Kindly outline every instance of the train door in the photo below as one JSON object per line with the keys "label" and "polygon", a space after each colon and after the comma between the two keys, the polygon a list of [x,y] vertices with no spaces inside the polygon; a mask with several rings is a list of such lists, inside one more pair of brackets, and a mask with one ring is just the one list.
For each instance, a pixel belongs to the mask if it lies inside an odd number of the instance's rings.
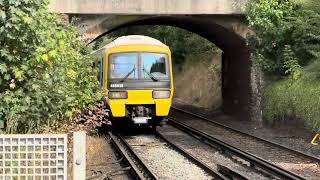
{"label": "train door", "polygon": [[104,65],[103,56],[99,56],[97,62],[98,73],[97,74],[97,79],[99,83],[99,84],[102,88],[104,84],[103,80],[104,82]]}

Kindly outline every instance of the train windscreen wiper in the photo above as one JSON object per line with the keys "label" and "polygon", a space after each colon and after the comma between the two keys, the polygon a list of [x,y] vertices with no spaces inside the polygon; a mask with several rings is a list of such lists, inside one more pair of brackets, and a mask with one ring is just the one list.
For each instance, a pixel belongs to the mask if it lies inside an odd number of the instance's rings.
{"label": "train windscreen wiper", "polygon": [[121,79],[120,82],[124,82],[135,70],[135,67],[133,67],[133,69],[129,72],[126,74],[126,76]]}
{"label": "train windscreen wiper", "polygon": [[156,82],[157,81],[159,80],[156,78],[149,72],[143,67],[142,71],[143,70],[146,74],[147,72],[147,74],[152,80]]}

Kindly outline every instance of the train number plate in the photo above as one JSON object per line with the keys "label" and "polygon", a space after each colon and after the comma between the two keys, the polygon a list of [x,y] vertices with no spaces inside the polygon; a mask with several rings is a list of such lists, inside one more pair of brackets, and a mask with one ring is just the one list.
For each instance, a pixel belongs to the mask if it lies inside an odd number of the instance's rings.
{"label": "train number plate", "polygon": [[110,87],[113,88],[123,88],[123,84],[110,84]]}

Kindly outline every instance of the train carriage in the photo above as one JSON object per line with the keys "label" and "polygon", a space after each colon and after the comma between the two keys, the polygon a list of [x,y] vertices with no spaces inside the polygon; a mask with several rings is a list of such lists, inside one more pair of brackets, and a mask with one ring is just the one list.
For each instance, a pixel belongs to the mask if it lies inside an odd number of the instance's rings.
{"label": "train carriage", "polygon": [[158,40],[150,37],[138,35],[129,35],[120,37],[89,55],[97,61],[96,66],[98,69],[98,73],[97,77],[100,84],[103,89],[105,102],[110,109],[112,117],[112,124],[124,122],[124,119],[128,119],[135,124],[142,124],[157,125],[164,117],[168,116],[172,100],[174,90],[173,86],[172,65],[170,48]]}

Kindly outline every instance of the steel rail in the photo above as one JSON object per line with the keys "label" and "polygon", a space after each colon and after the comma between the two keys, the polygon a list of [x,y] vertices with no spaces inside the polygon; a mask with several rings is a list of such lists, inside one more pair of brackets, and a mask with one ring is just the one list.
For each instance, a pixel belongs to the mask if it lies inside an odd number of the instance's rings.
{"label": "steel rail", "polygon": [[239,172],[234,171],[227,167],[219,164],[217,164],[217,167],[218,171],[225,175],[230,179],[239,180],[246,180],[249,179],[245,177],[238,173]]}
{"label": "steel rail", "polygon": [[301,180],[304,179],[304,178],[296,174],[281,168],[269,162],[254,155],[241,150],[226,143],[209,135],[206,133],[198,130],[179,121],[169,118],[170,119],[168,123],[187,133],[191,135],[195,135],[201,137],[202,141],[210,145],[214,144],[219,146],[219,148],[221,148],[226,152],[228,152],[238,157],[247,161],[252,165],[250,166],[256,166],[270,173],[271,174],[283,179]]}
{"label": "steel rail", "polygon": [[[111,132],[108,132],[109,135],[113,143],[119,152],[124,156],[126,160],[132,168],[131,168],[133,173],[137,179],[146,180],[150,180],[150,179],[154,180],[159,179],[153,173],[143,162],[139,157],[133,150],[129,144],[125,141],[121,135],[117,134],[116,135]],[[140,169],[142,168],[143,170]]]}
{"label": "steel rail", "polygon": [[[168,144],[175,150],[180,153],[189,160],[193,163],[195,164],[202,169],[207,173],[217,179],[221,179],[225,180],[228,179],[228,178],[219,172],[215,170],[212,169],[203,162],[186,151],[171,141],[170,141],[160,133],[157,131],[154,133],[162,140]],[[228,174],[231,175],[231,174],[232,173]]]}
{"label": "steel rail", "polygon": [[263,138],[255,136],[245,132],[239,130],[229,126],[223,124],[202,116],[185,110],[175,107],[170,107],[173,109],[184,113],[198,118],[202,120],[206,121],[218,126],[235,132],[252,138],[271,145],[287,150],[294,153],[302,156],[310,160],[315,161],[317,162],[315,163],[320,163],[320,157],[319,157],[304,153],[304,152],[298,150],[292,149],[288,147],[278,143],[273,142]]}

